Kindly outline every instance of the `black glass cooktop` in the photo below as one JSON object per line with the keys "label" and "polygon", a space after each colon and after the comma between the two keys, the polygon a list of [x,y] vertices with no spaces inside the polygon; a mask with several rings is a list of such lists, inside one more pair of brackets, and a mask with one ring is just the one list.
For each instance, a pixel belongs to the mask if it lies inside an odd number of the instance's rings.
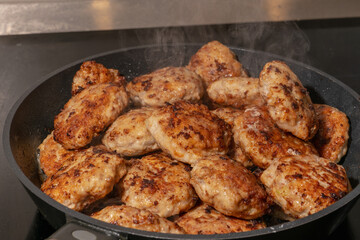
{"label": "black glass cooktop", "polygon": [[[359,66],[360,52],[360,19],[340,19],[336,20],[327,20],[292,22],[264,23],[189,27],[179,28],[167,28],[93,32],[29,35],[19,36],[0,36],[0,114],[1,132],[8,110],[27,88],[42,77],[65,65],[82,58],[99,53],[118,48],[157,43],[189,42],[203,43],[216,39],[228,45],[270,52],[297,60],[313,66],[335,77],[360,93],[360,70]],[[26,192],[10,169],[4,155],[1,141],[0,154],[0,239],[45,239],[55,231],[44,219]],[[360,202],[359,200],[346,219],[333,234],[325,239],[360,239]]]}

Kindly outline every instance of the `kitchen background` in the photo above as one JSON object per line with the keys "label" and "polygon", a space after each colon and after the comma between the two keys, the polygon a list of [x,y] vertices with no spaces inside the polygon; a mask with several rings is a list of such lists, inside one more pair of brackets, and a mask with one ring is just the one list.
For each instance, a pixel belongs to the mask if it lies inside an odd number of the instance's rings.
{"label": "kitchen background", "polygon": [[[323,1],[288,1],[284,0],[264,1],[256,0],[250,1],[159,1],[107,1],[103,0],[93,1],[84,0],[76,1],[64,0],[60,1],[34,0],[12,1],[0,0],[0,126],[1,132],[8,111],[15,102],[28,88],[51,72],[74,61],[96,54],[120,48],[152,44],[181,43],[205,43],[212,40],[218,40],[226,45],[269,52],[305,63],[321,70],[335,77],[360,93],[360,1],[337,1],[333,0]],[[42,217],[22,186],[11,171],[3,152],[2,143],[0,138],[0,239],[43,239],[51,235],[54,231]],[[360,239],[360,204],[359,200],[346,219],[332,235],[323,239]]]}

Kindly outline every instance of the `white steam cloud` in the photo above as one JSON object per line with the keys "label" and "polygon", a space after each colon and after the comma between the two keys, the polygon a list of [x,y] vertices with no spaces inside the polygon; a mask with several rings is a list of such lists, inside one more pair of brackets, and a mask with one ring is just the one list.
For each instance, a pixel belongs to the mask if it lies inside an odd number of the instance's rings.
{"label": "white steam cloud", "polygon": [[160,49],[154,50],[149,49],[145,54],[146,60],[149,68],[153,70],[170,65],[182,66],[187,64],[183,47],[168,48],[168,45],[180,45],[186,43],[195,43],[204,44],[213,40],[217,40],[228,46],[257,50],[276,54],[288,58],[294,59],[306,63],[310,63],[307,55],[310,49],[310,42],[305,33],[299,28],[295,22],[271,22],[269,23],[247,23],[223,25],[194,26],[188,27],[173,27],[129,30],[125,35],[123,31],[119,37],[122,46],[155,45],[163,46]]}

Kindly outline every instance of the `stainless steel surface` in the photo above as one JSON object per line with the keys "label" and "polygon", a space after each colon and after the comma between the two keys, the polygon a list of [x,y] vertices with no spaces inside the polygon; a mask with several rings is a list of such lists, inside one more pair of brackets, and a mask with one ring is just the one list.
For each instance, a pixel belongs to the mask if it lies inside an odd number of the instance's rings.
{"label": "stainless steel surface", "polygon": [[172,0],[92,0],[60,0],[56,1],[50,0],[0,0],[0,35],[7,35],[37,33],[72,32],[77,31],[90,31],[124,29],[176,26],[185,26],[211,24],[222,24],[251,22],[319,19],[356,17],[360,16],[360,1],[356,0],[243,0]]}

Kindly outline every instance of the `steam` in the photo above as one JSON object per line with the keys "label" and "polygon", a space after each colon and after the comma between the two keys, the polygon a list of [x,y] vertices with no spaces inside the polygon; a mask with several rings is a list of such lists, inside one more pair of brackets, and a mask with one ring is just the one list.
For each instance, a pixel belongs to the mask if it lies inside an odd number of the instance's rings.
{"label": "steam", "polygon": [[[145,55],[145,59],[148,65],[151,69],[155,69],[171,65],[172,66],[180,66],[185,65],[185,52],[183,46],[176,46],[186,42],[185,36],[185,32],[183,28],[161,28],[151,33],[150,37],[146,40],[152,39],[155,44],[162,46],[159,48],[152,48],[146,49]],[[169,47],[169,45],[175,45],[175,47]]]}
{"label": "steam", "polygon": [[310,43],[305,33],[293,22],[275,22],[271,23],[251,23],[220,25],[194,26],[186,27],[172,27],[129,30],[126,35],[131,35],[129,41],[129,36],[120,36],[122,42],[125,46],[134,45],[158,45],[162,47],[154,49],[149,49],[145,52],[145,56],[149,69],[153,70],[170,65],[175,66],[183,66],[187,64],[188,59],[186,59],[184,48],[180,46],[172,47],[167,47],[170,45],[180,45],[186,43],[195,43],[204,44],[213,40],[217,40],[228,46],[264,51],[300,61],[306,63],[310,63],[307,55],[310,49]]}
{"label": "steam", "polygon": [[280,23],[257,23],[245,25],[233,25],[229,27],[229,42],[234,46],[239,46],[244,48],[258,50],[275,54],[303,62],[308,64],[309,60],[307,56],[310,49],[310,41],[304,32],[293,22],[282,22]]}

